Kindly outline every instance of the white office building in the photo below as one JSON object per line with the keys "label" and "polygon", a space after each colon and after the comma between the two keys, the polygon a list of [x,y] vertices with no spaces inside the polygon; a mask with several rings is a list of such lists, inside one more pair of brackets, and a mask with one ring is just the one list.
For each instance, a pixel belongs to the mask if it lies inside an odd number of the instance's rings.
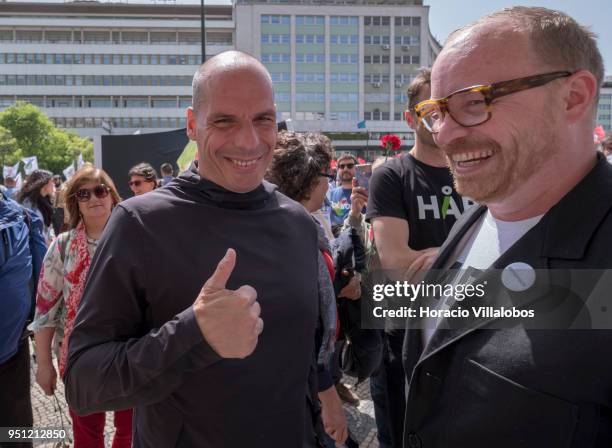
{"label": "white office building", "polygon": [[[185,108],[191,103],[191,79],[201,60],[200,7],[195,5],[167,5],[116,3],[101,3],[94,0],[62,3],[0,3],[0,107],[4,108],[18,100],[28,101],[44,110],[58,126],[72,129],[85,137],[111,132],[115,134],[158,131],[184,127]],[[234,48],[234,22],[230,0],[214,0],[214,4],[206,4],[207,54],[213,54]]]}
{"label": "white office building", "polygon": [[[12,2],[0,3],[0,109],[18,100],[28,101],[42,108],[59,126],[75,130],[85,136],[166,130],[184,126],[184,108],[190,104],[192,76],[201,60],[200,5],[105,3],[90,0],[61,3],[34,3]],[[429,6],[422,6],[422,0],[263,0],[206,0],[206,25],[207,56],[235,48],[255,55],[268,67],[273,77],[279,119],[290,119],[295,130],[319,130],[331,133],[337,145],[352,148],[375,146],[380,133],[395,132],[410,144],[413,136],[402,119],[406,103],[406,87],[419,67],[431,65],[440,48],[428,29]],[[358,129],[356,123],[366,121],[366,129]]]}

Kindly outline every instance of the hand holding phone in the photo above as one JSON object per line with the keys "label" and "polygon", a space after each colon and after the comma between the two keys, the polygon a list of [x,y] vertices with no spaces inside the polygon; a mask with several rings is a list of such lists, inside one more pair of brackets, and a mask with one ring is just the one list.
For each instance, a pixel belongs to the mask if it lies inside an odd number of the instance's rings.
{"label": "hand holding phone", "polygon": [[372,164],[360,164],[355,166],[355,171],[356,175],[355,175],[357,182],[358,186],[365,188],[367,190],[369,190],[369,183],[372,173]]}

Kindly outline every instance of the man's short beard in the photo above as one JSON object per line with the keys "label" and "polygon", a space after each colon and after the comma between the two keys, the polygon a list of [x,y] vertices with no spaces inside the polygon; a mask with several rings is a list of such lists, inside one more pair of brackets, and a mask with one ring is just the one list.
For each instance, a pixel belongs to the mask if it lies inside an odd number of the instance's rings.
{"label": "man's short beard", "polygon": [[[484,137],[480,137],[472,139],[466,138],[457,139],[450,144],[443,147],[453,174],[455,187],[460,194],[482,204],[501,201],[505,198],[515,189],[522,184],[539,170],[544,162],[549,156],[548,152],[550,147],[548,144],[539,148],[534,138],[524,134],[520,143],[517,139],[513,138],[511,146],[504,148],[494,140]],[[485,170],[477,175],[462,176],[456,174],[455,163],[451,161],[450,157],[453,153],[469,151],[481,151],[484,150],[493,150],[494,163]]]}

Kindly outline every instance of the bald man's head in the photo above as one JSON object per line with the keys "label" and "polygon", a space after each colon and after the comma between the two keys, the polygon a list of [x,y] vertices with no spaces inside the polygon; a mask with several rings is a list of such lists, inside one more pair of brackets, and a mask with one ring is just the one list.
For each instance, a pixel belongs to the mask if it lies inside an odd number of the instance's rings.
{"label": "bald man's head", "polygon": [[252,56],[239,51],[226,51],[211,58],[201,65],[193,77],[192,88],[192,101],[193,107],[196,112],[206,100],[208,89],[218,76],[232,72],[241,71],[250,71],[254,77],[259,77],[266,82],[270,86],[270,90],[273,91],[273,84],[269,73],[264,65],[258,60]]}

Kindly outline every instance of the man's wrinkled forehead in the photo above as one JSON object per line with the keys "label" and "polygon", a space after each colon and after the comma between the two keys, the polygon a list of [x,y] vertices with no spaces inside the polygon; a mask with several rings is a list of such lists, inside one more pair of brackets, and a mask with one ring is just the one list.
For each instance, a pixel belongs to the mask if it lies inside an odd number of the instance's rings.
{"label": "man's wrinkled forehead", "polygon": [[273,90],[271,78],[266,68],[258,61],[252,57],[234,52],[226,52],[208,61],[205,65],[196,75],[194,79],[193,105],[195,109],[201,109],[205,104],[211,93],[227,88],[228,84],[241,85],[253,85],[253,94],[264,99],[269,98],[273,103]]}
{"label": "man's wrinkled forehead", "polygon": [[491,22],[462,30],[453,35],[445,45],[435,62],[432,71],[431,93],[433,98],[440,98],[462,88],[474,85],[485,84],[501,81],[531,74],[530,69],[534,62],[534,56],[526,33],[506,22],[498,21]]}

